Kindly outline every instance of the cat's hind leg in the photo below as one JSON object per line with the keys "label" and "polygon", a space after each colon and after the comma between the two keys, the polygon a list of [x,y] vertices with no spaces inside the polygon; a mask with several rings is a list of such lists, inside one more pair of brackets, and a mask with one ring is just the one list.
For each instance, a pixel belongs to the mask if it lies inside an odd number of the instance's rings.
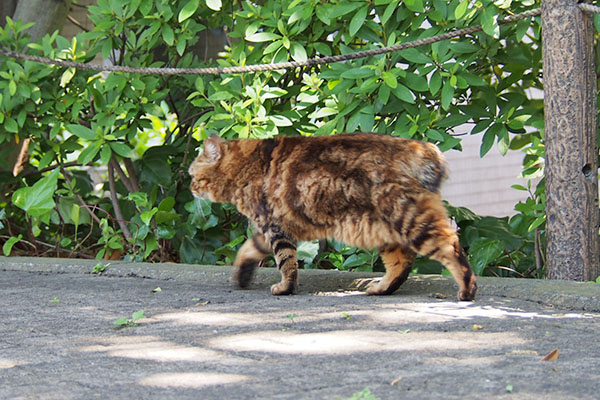
{"label": "cat's hind leg", "polygon": [[419,254],[440,262],[444,267],[448,269],[459,286],[458,299],[462,301],[470,301],[474,300],[477,289],[476,279],[474,273],[460,244],[455,230],[453,229],[445,218],[438,218],[436,221],[430,220],[428,224],[424,224],[414,229],[411,233],[411,246],[413,250]]}
{"label": "cat's hind leg", "polygon": [[256,233],[253,237],[248,239],[242,246],[238,252],[234,264],[236,268],[234,275],[234,279],[237,283],[239,287],[244,288],[248,287],[252,279],[254,271],[258,262],[264,259],[271,251],[270,246],[268,246],[263,235]]}
{"label": "cat's hind leg", "polygon": [[271,293],[274,295],[286,295],[294,293],[297,288],[298,274],[298,266],[297,259],[296,242],[290,235],[283,231],[280,227],[272,225],[265,232],[265,236],[271,247],[274,255],[277,266],[281,274],[281,282],[271,286]]}
{"label": "cat's hind leg", "polygon": [[407,279],[410,273],[415,254],[412,250],[398,244],[393,245],[387,245],[379,249],[381,257],[386,269],[386,273],[379,283],[372,285],[367,291],[368,295],[387,295],[391,294],[401,286]]}

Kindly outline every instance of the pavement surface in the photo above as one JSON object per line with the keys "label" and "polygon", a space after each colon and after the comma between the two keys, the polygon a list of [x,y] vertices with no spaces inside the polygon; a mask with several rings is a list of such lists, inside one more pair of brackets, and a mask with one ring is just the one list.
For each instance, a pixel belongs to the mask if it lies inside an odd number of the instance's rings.
{"label": "pavement surface", "polygon": [[[97,261],[0,257],[0,399],[439,399],[600,399],[600,284],[491,278],[479,278],[479,295],[474,303],[455,301],[456,287],[450,277],[414,275],[394,295],[382,297],[365,296],[364,289],[378,274],[325,271],[300,271],[299,294],[277,298],[268,293],[269,286],[279,280],[277,270],[260,268],[249,290],[237,290],[231,285],[231,267],[112,262],[101,275],[91,273]],[[144,309],[144,318],[119,329],[113,322]],[[557,348],[557,360],[540,361]]]}

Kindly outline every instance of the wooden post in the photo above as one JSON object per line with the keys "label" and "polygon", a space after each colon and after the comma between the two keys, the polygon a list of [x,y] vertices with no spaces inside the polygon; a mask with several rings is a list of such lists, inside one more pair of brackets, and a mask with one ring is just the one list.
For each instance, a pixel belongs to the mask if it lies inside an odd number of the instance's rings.
{"label": "wooden post", "polygon": [[580,10],[576,0],[542,0],[541,5],[542,13],[545,132],[546,144],[546,226],[548,278],[584,281],[593,280],[598,276],[599,252],[598,232],[600,215],[598,207],[598,138],[596,92],[597,87],[594,62],[592,17]]}

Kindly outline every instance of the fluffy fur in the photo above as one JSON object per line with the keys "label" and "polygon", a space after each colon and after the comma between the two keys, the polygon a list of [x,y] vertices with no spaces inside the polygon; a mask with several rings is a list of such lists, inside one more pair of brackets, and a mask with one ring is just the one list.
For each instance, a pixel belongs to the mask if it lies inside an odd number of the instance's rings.
{"label": "fluffy fur", "polygon": [[213,135],[204,142],[204,151],[190,166],[191,190],[195,196],[218,202],[231,202],[257,227],[257,233],[243,244],[235,260],[237,282],[243,288],[249,284],[258,261],[273,252],[282,277],[281,282],[271,287],[271,292],[276,295],[291,294],[297,287],[297,268],[296,245],[298,241],[332,238],[353,246],[378,249],[387,271],[382,280],[368,289],[369,295],[391,294],[407,279],[416,253],[440,262],[451,272],[459,287],[458,299],[474,300],[477,286],[473,272],[460,245],[455,231],[450,224],[440,196],[440,186],[446,175],[446,166],[443,156],[434,144],[376,134],[363,133],[320,137],[279,137],[263,140],[246,139],[227,141]]}

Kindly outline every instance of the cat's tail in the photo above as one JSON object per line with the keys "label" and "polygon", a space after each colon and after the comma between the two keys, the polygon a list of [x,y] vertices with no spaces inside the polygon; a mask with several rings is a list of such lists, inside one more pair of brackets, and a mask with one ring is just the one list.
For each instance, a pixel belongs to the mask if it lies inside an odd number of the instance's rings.
{"label": "cat's tail", "polygon": [[439,193],[443,182],[448,176],[448,169],[445,157],[436,145],[429,143],[422,143],[426,146],[426,150],[423,155],[417,175],[417,178],[420,184],[426,189],[435,193]]}

